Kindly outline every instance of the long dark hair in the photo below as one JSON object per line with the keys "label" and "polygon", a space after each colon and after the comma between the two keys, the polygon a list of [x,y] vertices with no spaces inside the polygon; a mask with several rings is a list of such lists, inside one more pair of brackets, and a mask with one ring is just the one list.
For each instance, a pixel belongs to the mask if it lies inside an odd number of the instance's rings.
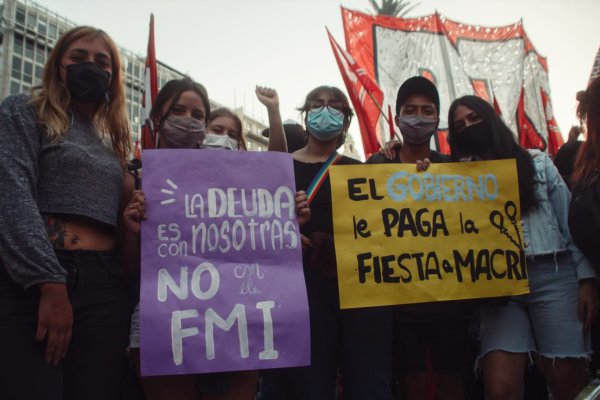
{"label": "long dark hair", "polygon": [[492,106],[486,101],[476,96],[467,95],[455,100],[450,107],[448,116],[449,140],[453,160],[457,160],[456,135],[461,135],[456,130],[454,122],[454,114],[458,106],[465,106],[478,114],[482,119],[482,123],[486,123],[489,128],[488,148],[485,155],[476,154],[485,159],[494,160],[516,158],[517,167],[520,201],[522,214],[526,214],[537,206],[538,202],[535,196],[534,185],[534,179],[535,169],[531,155],[518,144],[512,132],[497,114]]}
{"label": "long dark hair", "polygon": [[[168,116],[172,109],[177,103],[182,93],[188,91],[193,91],[199,95],[205,108],[205,123],[208,123],[208,116],[210,113],[210,104],[207,92],[204,86],[194,81],[190,77],[185,77],[181,79],[174,79],[167,82],[158,93],[155,99],[150,115],[157,124],[157,127],[167,115]],[[170,101],[172,100],[169,108],[163,116],[162,111],[165,104]]]}
{"label": "long dark hair", "polygon": [[[182,93],[188,91],[193,91],[200,97],[205,109],[205,115],[204,122],[208,123],[208,116],[210,112],[210,104],[207,92],[205,87],[188,77],[180,79],[174,79],[167,82],[161,89],[156,96],[150,114],[153,124],[154,133],[157,139],[157,146],[160,139],[159,133],[166,119],[176,105]],[[163,108],[170,101],[169,107],[163,114]]]}
{"label": "long dark hair", "polygon": [[572,181],[574,185],[583,184],[587,185],[595,183],[600,177],[600,76],[590,83],[586,91],[579,93],[577,98],[579,102],[577,109],[577,114],[581,121],[586,123],[587,133],[586,141],[582,144],[577,156],[572,177]]}

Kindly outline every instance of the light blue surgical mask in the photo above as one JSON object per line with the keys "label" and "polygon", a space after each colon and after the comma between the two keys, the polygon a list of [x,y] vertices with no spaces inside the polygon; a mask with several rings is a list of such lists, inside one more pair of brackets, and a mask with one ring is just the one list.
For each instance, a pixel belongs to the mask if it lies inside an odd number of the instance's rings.
{"label": "light blue surgical mask", "polygon": [[328,141],[340,135],[343,129],[344,115],[341,111],[327,106],[321,107],[309,110],[307,114],[307,128],[309,133],[319,141]]}

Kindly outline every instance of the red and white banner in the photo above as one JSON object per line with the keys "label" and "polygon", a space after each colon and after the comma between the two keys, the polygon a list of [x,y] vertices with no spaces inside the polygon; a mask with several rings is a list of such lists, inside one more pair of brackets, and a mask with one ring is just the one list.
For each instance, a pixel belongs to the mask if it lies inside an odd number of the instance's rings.
{"label": "red and white banner", "polygon": [[330,43],[347,91],[358,119],[363,147],[364,154],[367,159],[370,155],[379,150],[382,140],[381,136],[378,132],[378,123],[382,110],[383,93],[378,86],[353,59],[352,56],[342,49],[332,36],[329,31],[327,31]]}
{"label": "red and white banner", "polygon": [[553,119],[546,59],[538,54],[525,33],[521,22],[502,27],[487,27],[465,24],[449,20],[439,14],[416,18],[399,18],[387,16],[375,16],[342,8],[342,15],[347,51],[366,76],[378,84],[383,93],[383,110],[390,104],[394,110],[397,90],[406,79],[418,75],[425,76],[435,83],[440,95],[440,131],[436,138],[437,149],[448,151],[444,132],[447,128],[447,112],[452,101],[464,95],[477,95],[489,101],[502,116],[507,124],[519,137],[519,141],[529,147],[545,150],[553,154],[564,141]]}
{"label": "red and white banner", "polygon": [[141,140],[142,149],[154,149],[156,146],[156,139],[150,114],[154,100],[158,91],[157,66],[154,37],[154,15],[151,13],[150,20],[149,37],[148,44],[145,71],[144,91],[142,100],[143,112],[143,116]]}

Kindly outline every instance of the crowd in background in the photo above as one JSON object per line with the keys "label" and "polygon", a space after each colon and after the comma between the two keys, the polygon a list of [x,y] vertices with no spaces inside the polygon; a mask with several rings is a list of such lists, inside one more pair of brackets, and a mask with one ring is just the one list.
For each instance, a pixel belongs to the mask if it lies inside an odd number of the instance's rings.
{"label": "crowd in background", "polygon": [[[403,140],[390,142],[366,164],[394,163],[413,164],[418,172],[435,163],[515,159],[530,294],[484,301],[449,301],[397,306],[341,309],[336,270],[330,178],[319,180],[319,189],[307,197],[307,191],[330,165],[354,165],[362,162],[336,153],[345,141],[354,113],[345,94],[336,87],[321,86],[309,91],[299,110],[304,121],[299,136],[282,124],[277,91],[258,86],[255,93],[269,114],[269,150],[293,153],[297,212],[302,238],[304,272],[310,316],[311,365],[299,368],[147,377],[140,377],[139,307],[140,227],[146,214],[142,168],[128,168],[131,142],[118,49],[106,33],[91,27],[77,27],[61,35],[44,68],[42,83],[30,93],[10,96],[0,104],[0,205],[0,399],[320,399],[506,399],[533,398],[574,399],[600,367],[593,351],[598,345],[598,275],[600,271],[600,78],[576,96],[585,141],[579,143],[576,131],[553,160],[544,151],[524,149],[490,103],[476,96],[459,97],[449,107],[448,121],[450,154],[440,154],[429,146],[440,121],[440,100],[436,86],[424,77],[408,78],[398,89],[394,120]],[[212,110],[205,86],[186,78],[167,82],[158,94],[150,115],[158,149],[210,149],[247,150],[240,117],[226,108]]]}

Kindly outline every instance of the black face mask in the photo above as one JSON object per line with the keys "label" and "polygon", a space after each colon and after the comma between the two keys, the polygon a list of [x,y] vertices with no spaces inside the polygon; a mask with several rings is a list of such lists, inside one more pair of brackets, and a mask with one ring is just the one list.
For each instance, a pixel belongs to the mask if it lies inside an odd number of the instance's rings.
{"label": "black face mask", "polygon": [[84,104],[96,104],[108,99],[108,93],[110,74],[102,69],[95,62],[83,62],[66,66],[66,85],[72,98],[77,101]]}
{"label": "black face mask", "polygon": [[462,156],[474,156],[483,159],[488,159],[491,144],[490,141],[490,128],[486,122],[482,122],[468,126],[459,133],[455,134],[452,140],[454,145]]}

